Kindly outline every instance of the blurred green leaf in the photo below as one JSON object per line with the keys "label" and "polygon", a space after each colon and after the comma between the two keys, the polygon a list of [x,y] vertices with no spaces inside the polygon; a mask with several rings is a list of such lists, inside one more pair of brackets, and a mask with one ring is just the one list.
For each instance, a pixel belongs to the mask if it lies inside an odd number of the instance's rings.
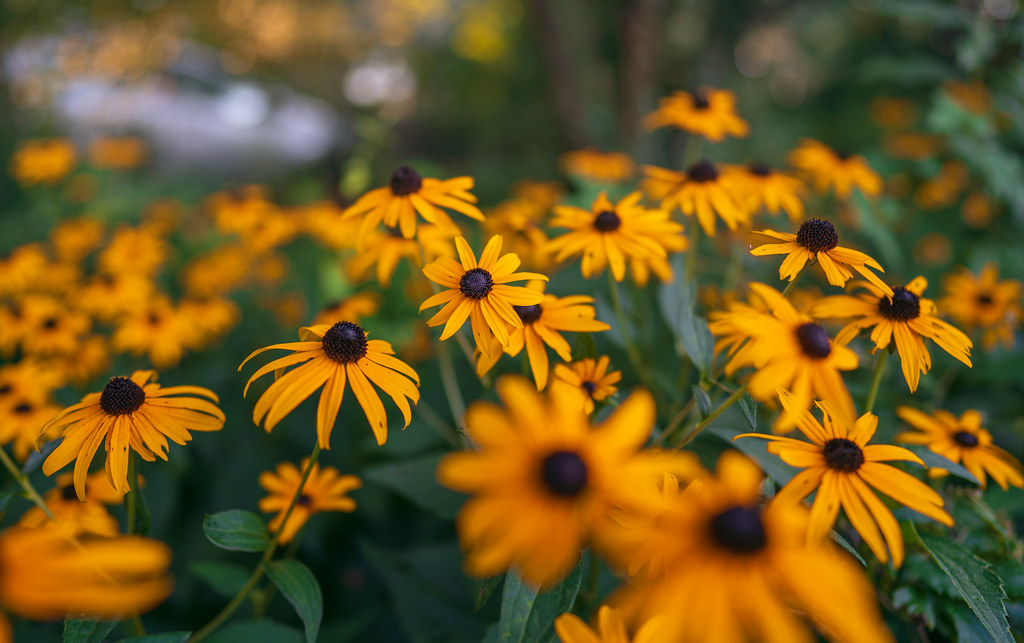
{"label": "blurred green leaf", "polygon": [[446,454],[440,453],[404,461],[385,464],[368,469],[363,474],[364,479],[380,485],[406,498],[418,506],[440,517],[447,519],[454,519],[466,496],[444,488],[436,481],[435,474],[438,462]]}
{"label": "blurred green leaf", "polygon": [[713,348],[714,342],[706,321],[695,313],[696,292],[695,283],[687,283],[680,279],[672,283],[660,284],[658,292],[658,301],[663,316],[677,342],[677,350],[681,355],[685,353],[703,376],[709,371],[713,356]]}
{"label": "blurred green leaf", "polygon": [[1000,578],[992,569],[988,562],[976,556],[962,545],[953,541],[947,536],[936,536],[927,532],[919,533],[911,522],[912,529],[921,543],[947,576],[970,607],[994,642],[1001,643],[1013,643],[1014,639],[1010,632],[1004,602],[1007,598]]}
{"label": "blurred green leaf", "polygon": [[220,595],[226,598],[231,598],[238,593],[247,582],[252,572],[236,564],[213,561],[196,561],[188,564],[188,569],[213,589]]}
{"label": "blurred green leaf", "polygon": [[981,485],[977,478],[961,465],[952,461],[932,451],[923,445],[914,445],[906,444],[902,446],[916,455],[930,468],[940,468],[948,471],[953,475],[978,485]]}
{"label": "blurred green leaf", "polygon": [[253,620],[234,623],[227,625],[213,634],[206,640],[210,643],[304,643],[303,633],[297,629],[269,620]]}
{"label": "blurred green leaf", "polygon": [[229,550],[255,552],[265,551],[270,543],[270,538],[262,519],[254,513],[242,510],[230,510],[206,516],[203,523],[203,531],[207,538],[218,547]]}
{"label": "blurred green leaf", "polygon": [[554,636],[554,619],[571,609],[580,588],[582,577],[582,563],[579,563],[561,583],[546,592],[540,593],[537,589],[524,584],[515,572],[511,571],[507,574],[503,593],[501,615],[499,623],[499,642],[504,643],[530,643],[551,641]]}
{"label": "blurred green leaf", "polygon": [[695,385],[691,386],[691,390],[695,400],[697,408],[702,419],[708,415],[712,408],[712,402],[707,392]]}
{"label": "blurred green leaf", "polygon": [[299,561],[272,561],[265,565],[266,574],[293,606],[303,622],[307,643],[312,643],[316,641],[323,614],[323,598],[319,584],[311,571]]}
{"label": "blurred green leaf", "polygon": [[862,566],[867,567],[867,563],[857,550],[840,534],[833,529],[830,534],[831,538],[846,551],[851,554],[854,558],[860,562]]}
{"label": "blurred green leaf", "polygon": [[113,629],[117,625],[117,621],[101,621],[67,618],[64,623],[63,638],[64,643],[101,643]]}
{"label": "blurred green leaf", "polygon": [[588,332],[578,332],[576,336],[571,357],[576,361],[586,358],[597,359],[598,353],[595,341],[592,334]]}
{"label": "blurred green leaf", "polygon": [[478,611],[485,606],[493,592],[503,580],[503,576],[493,576],[485,579],[476,579],[474,582],[474,611]]}
{"label": "blurred green leaf", "polygon": [[126,638],[120,641],[120,643],[183,643],[191,636],[192,632],[187,631],[162,633],[140,636]]}
{"label": "blurred green leaf", "polygon": [[727,442],[734,448],[738,449],[757,463],[765,473],[781,486],[786,484],[793,476],[797,470],[782,462],[776,455],[768,453],[766,449],[767,440],[756,438],[744,438],[734,441],[733,437],[747,432],[721,427],[708,427],[705,431]]}
{"label": "blurred green leaf", "polygon": [[738,401],[738,405],[745,418],[750,426],[751,429],[756,431],[757,427],[757,415],[758,409],[757,402],[748,394],[744,394]]}

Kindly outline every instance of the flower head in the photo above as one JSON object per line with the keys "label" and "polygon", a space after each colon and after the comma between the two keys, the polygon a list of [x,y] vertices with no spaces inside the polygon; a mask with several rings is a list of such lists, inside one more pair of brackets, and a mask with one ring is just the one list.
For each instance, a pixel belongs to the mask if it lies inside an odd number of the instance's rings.
{"label": "flower head", "polygon": [[27,186],[38,184],[55,184],[67,175],[75,166],[76,154],[73,144],[68,139],[39,139],[20,142],[17,150],[10,160],[9,167],[11,173],[20,185]]}
{"label": "flower head", "polygon": [[350,385],[367,418],[378,444],[385,444],[388,429],[386,413],[380,398],[371,382],[388,394],[403,414],[405,428],[411,421],[411,410],[407,398],[415,404],[419,399],[419,378],[415,370],[393,356],[395,352],[387,341],[368,339],[368,333],[352,322],[343,321],[330,325],[320,325],[300,329],[299,336],[302,341],[269,346],[254,351],[239,365],[239,370],[252,358],[268,350],[286,349],[292,353],[262,366],[249,379],[243,392],[244,397],[252,382],[265,375],[278,370],[293,367],[275,380],[259,399],[254,407],[253,420],[257,425],[263,423],[268,432],[303,401],[323,386],[317,410],[317,433],[319,447],[329,449],[330,436],[342,402],[346,384]]}
{"label": "flower head", "polygon": [[620,611],[607,605],[602,605],[597,612],[597,630],[590,629],[578,616],[571,613],[565,613],[555,619],[554,626],[561,643],[654,643],[660,640],[658,633],[662,618],[652,619],[639,628],[634,636],[630,637]]}
{"label": "flower head", "polygon": [[34,506],[24,513],[18,521],[18,526],[29,527],[55,527],[66,529],[69,534],[87,533],[110,537],[118,535],[120,531],[119,524],[106,508],[106,505],[121,504],[124,498],[111,484],[105,471],[97,471],[87,477],[85,485],[85,501],[79,499],[73,484],[73,474],[62,474],[56,478],[56,486],[45,494],[44,499],[46,505],[57,520],[52,521],[40,507]]}
{"label": "flower head", "polygon": [[[926,445],[929,449],[953,462],[961,464],[977,478],[982,488],[986,488],[987,474],[1005,491],[1011,485],[1024,488],[1024,468],[1018,460],[1009,453],[994,444],[990,432],[981,426],[981,415],[977,410],[969,409],[958,418],[946,410],[938,410],[930,415],[907,406],[901,406],[896,409],[897,416],[918,430],[899,433],[895,439],[903,442]],[[929,476],[936,477],[946,475],[945,469],[929,468]]]}
{"label": "flower head", "polygon": [[744,187],[737,201],[750,213],[755,213],[763,208],[774,215],[784,210],[791,222],[796,222],[803,218],[805,210],[802,199],[806,196],[806,186],[802,181],[788,173],[777,170],[764,163],[756,162],[745,165],[727,167],[722,171],[732,177],[736,183]]}
{"label": "flower head", "polygon": [[156,371],[136,371],[129,377],[112,377],[102,391],[86,395],[81,402],[65,409],[46,423],[41,430],[44,436],[51,430],[62,429],[63,439],[43,463],[43,471],[48,477],[75,459],[74,486],[79,499],[85,501],[85,484],[90,464],[100,444],[105,442],[107,475],[114,488],[123,495],[129,491],[128,470],[129,450],[136,451],[145,461],[153,461],[158,457],[167,461],[168,439],[182,445],[192,439],[190,431],[214,431],[222,429],[225,419],[224,413],[216,406],[217,396],[210,390],[196,386],[180,386],[163,388],[155,382]]}
{"label": "flower head", "polygon": [[824,298],[815,304],[811,312],[817,318],[855,318],[838,333],[836,341],[846,344],[863,329],[872,328],[871,338],[877,349],[886,349],[893,339],[900,358],[904,376],[912,394],[916,390],[920,375],[928,372],[931,366],[931,357],[922,339],[930,338],[955,358],[969,366],[972,343],[964,333],[936,317],[936,307],[932,301],[921,296],[928,284],[924,277],[918,277],[904,287],[895,287],[891,298],[872,284],[860,282],[870,293],[854,297],[843,295]]}
{"label": "flower head", "polygon": [[735,108],[736,98],[732,91],[704,87],[692,94],[684,91],[678,91],[660,100],[658,109],[645,118],[644,125],[649,130],[670,126],[700,135],[714,142],[718,142],[729,136],[744,138],[750,133],[749,124],[739,116]]}
{"label": "flower head", "polygon": [[869,412],[861,416],[850,427],[824,402],[815,402],[824,415],[821,423],[804,407],[797,405],[789,392],[780,389],[779,395],[784,407],[794,417],[800,430],[811,442],[785,437],[760,434],[743,434],[735,438],[753,437],[771,440],[768,449],[789,465],[803,469],[780,490],[774,501],[782,503],[797,503],[816,490],[807,537],[811,541],[822,539],[833,526],[841,506],[852,524],[881,562],[888,562],[890,552],[896,568],[902,564],[904,553],[902,534],[895,517],[874,492],[880,491],[899,503],[949,526],[953,525],[953,518],[943,510],[943,498],[915,477],[883,462],[900,460],[924,464],[915,454],[901,447],[869,443],[875,434],[879,418]]}
{"label": "flower head", "polygon": [[881,193],[883,186],[882,178],[870,167],[865,159],[859,155],[835,151],[822,143],[812,139],[804,138],[797,149],[789,153],[788,160],[791,165],[807,174],[818,192],[825,193],[833,187],[837,198],[848,199],[854,187],[859,188],[866,196],[876,196]]}
{"label": "flower head", "polygon": [[348,320],[358,324],[362,318],[373,316],[378,312],[380,305],[380,295],[374,291],[368,290],[353,294],[324,306],[317,314],[312,325],[326,324],[331,325],[342,320]]}
{"label": "flower head", "polygon": [[554,379],[551,387],[564,387],[579,397],[584,410],[589,415],[594,411],[595,403],[614,395],[617,391],[615,384],[621,380],[621,371],[608,371],[610,363],[609,356],[602,356],[597,360],[586,358],[570,364],[556,364],[554,371]]}
{"label": "flower head", "polygon": [[742,200],[748,190],[747,185],[733,174],[722,172],[710,161],[700,161],[683,172],[679,172],[652,166],[644,166],[645,178],[643,188],[653,198],[661,199],[661,207],[669,211],[678,206],[687,217],[695,215],[704,232],[712,238],[715,234],[715,216],[721,217],[730,230],[736,230],[738,226],[749,221],[751,212],[743,205]]}
{"label": "flower head", "polygon": [[400,261],[404,258],[411,264],[420,268],[424,259],[429,262],[441,257],[455,257],[452,241],[454,235],[448,230],[435,225],[419,224],[416,239],[406,239],[398,229],[374,229],[367,232],[360,242],[356,255],[347,260],[344,265],[345,274],[352,280],[358,282],[364,281],[372,274],[376,277],[378,284],[385,288],[389,286]]}
{"label": "flower head", "polygon": [[289,543],[315,513],[327,511],[353,512],[356,507],[356,502],[345,494],[361,487],[362,483],[359,477],[352,475],[343,475],[334,467],[320,468],[319,464],[314,464],[287,523],[282,527],[285,514],[302,481],[302,473],[308,465],[309,458],[305,458],[299,468],[290,462],[279,463],[274,472],[266,471],[260,474],[258,483],[270,494],[259,501],[260,510],[267,513],[278,512],[268,526],[273,533],[281,528],[280,543]]}
{"label": "flower head", "polygon": [[625,181],[634,175],[636,167],[634,161],[629,155],[619,152],[605,152],[592,148],[588,148],[564,153],[560,159],[561,166],[568,174],[580,176],[591,181],[602,183],[616,183]]}
{"label": "flower head", "polygon": [[999,267],[994,263],[987,263],[977,275],[966,268],[944,278],[942,283],[946,294],[940,302],[942,309],[969,331],[980,330],[982,344],[986,350],[991,350],[999,343],[1008,348],[1014,345],[1015,331],[1024,313],[1021,306],[1022,283],[1012,279],[999,280]]}

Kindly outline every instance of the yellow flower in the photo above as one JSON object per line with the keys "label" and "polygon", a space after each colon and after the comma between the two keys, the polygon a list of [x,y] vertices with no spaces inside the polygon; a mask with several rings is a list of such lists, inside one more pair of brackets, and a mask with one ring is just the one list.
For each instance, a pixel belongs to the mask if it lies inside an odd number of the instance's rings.
{"label": "yellow flower", "polygon": [[835,151],[822,143],[805,137],[800,142],[800,146],[788,154],[788,163],[807,174],[813,183],[814,189],[821,193],[826,193],[833,187],[836,197],[848,200],[854,187],[858,188],[867,196],[876,196],[880,194],[884,185],[880,176],[870,167],[865,159],[859,155]]}
{"label": "yellow flower", "polygon": [[173,305],[165,295],[152,296],[144,305],[125,314],[121,318],[112,336],[112,346],[115,351],[129,353],[135,356],[145,355],[153,366],[161,369],[173,367],[179,363],[196,335],[195,319],[183,316]]}
{"label": "yellow flower", "polygon": [[711,238],[715,235],[715,214],[719,216],[731,230],[736,230],[738,225],[748,223],[751,213],[741,203],[746,190],[746,184],[731,173],[720,173],[713,163],[701,160],[682,173],[653,166],[644,166],[644,189],[652,198],[661,199],[661,207],[669,211],[678,206],[687,217],[695,215],[705,233]]}
{"label": "yellow flower", "polygon": [[95,377],[107,371],[111,360],[110,356],[109,341],[105,335],[93,335],[85,338],[75,352],[57,357],[52,363],[53,370],[57,371],[62,379],[82,387],[87,384]]}
{"label": "yellow flower", "polygon": [[230,192],[217,192],[206,199],[207,210],[212,213],[217,230],[223,234],[235,233],[243,237],[256,230],[266,218],[278,212],[278,206],[270,201],[267,189],[263,186],[249,185]]}
{"label": "yellow flower", "polygon": [[871,269],[884,272],[880,265],[870,256],[855,250],[839,246],[839,236],[832,223],[822,219],[812,218],[802,223],[796,234],[778,232],[771,230],[762,230],[757,233],[779,240],[784,243],[766,243],[752,249],[750,254],[757,256],[787,254],[779,270],[780,278],[792,281],[799,274],[808,261],[816,260],[823,270],[829,283],[841,287],[853,277],[852,268],[887,295],[892,296],[892,289],[882,281]]}
{"label": "yellow flower", "polygon": [[951,355],[970,367],[970,350],[973,344],[964,333],[936,317],[936,307],[932,301],[921,296],[928,283],[923,277],[918,277],[904,287],[895,287],[891,298],[870,283],[858,282],[870,292],[856,297],[844,295],[824,298],[815,304],[811,312],[816,318],[858,318],[849,323],[837,334],[836,341],[845,345],[862,330],[873,327],[871,338],[877,349],[886,349],[893,340],[901,361],[902,370],[911,393],[916,391],[920,375],[929,372],[932,360],[922,338],[930,338]]}
{"label": "yellow flower", "polygon": [[671,220],[668,212],[658,209],[649,210],[639,205],[643,193],[634,192],[613,205],[603,191],[594,201],[590,211],[570,206],[557,206],[550,226],[566,228],[571,230],[549,242],[548,249],[556,254],[556,262],[582,253],[581,270],[585,278],[600,274],[608,263],[616,281],[624,280],[628,259],[636,277],[639,269],[641,278],[646,276],[648,266],[666,281],[671,280],[672,272],[667,259],[669,252],[680,252],[688,248],[688,242],[682,233],[683,226]]}
{"label": "yellow flower", "polygon": [[22,349],[28,355],[49,356],[69,355],[77,352],[92,326],[89,318],[84,314],[69,308],[65,301],[46,295],[28,295],[21,300],[21,313],[30,326],[20,340]]}
{"label": "yellow flower", "polygon": [[1008,349],[1014,345],[1015,331],[1022,316],[1021,299],[1022,285],[1020,281],[1011,279],[999,280],[999,267],[991,261],[976,275],[964,267],[943,279],[945,294],[940,303],[943,310],[970,331],[981,329],[981,343],[990,352],[999,342]]}
{"label": "yellow flower", "polygon": [[375,189],[365,194],[343,212],[342,219],[363,216],[358,236],[361,244],[368,231],[375,228],[382,222],[389,228],[398,228],[407,240],[416,236],[417,222],[417,213],[430,223],[434,224],[452,234],[459,234],[459,229],[444,210],[451,209],[482,222],[484,216],[475,204],[478,200],[470,191],[474,184],[473,178],[465,176],[444,180],[423,177],[415,170],[407,166],[401,166],[392,173],[387,187]]}
{"label": "yellow flower", "polygon": [[704,87],[693,94],[683,91],[678,91],[667,97],[660,99],[658,109],[645,118],[644,124],[647,129],[652,130],[667,126],[675,127],[704,137],[713,142],[718,142],[729,136],[743,138],[750,134],[749,124],[738,115],[735,105],[736,97],[732,91]]}
{"label": "yellow flower", "polygon": [[88,216],[82,216],[77,218],[64,220],[50,231],[49,237],[57,258],[62,261],[75,262],[80,261],[101,245],[106,227],[101,220]]}
{"label": "yellow flower", "polygon": [[353,512],[356,507],[356,502],[345,494],[362,486],[361,479],[353,475],[342,475],[335,467],[321,467],[315,463],[287,522],[282,528],[285,513],[297,491],[302,478],[302,473],[310,462],[308,457],[302,461],[300,468],[289,462],[279,463],[274,472],[266,471],[259,474],[258,483],[270,494],[259,501],[259,509],[266,513],[278,513],[268,525],[271,532],[282,531],[278,542],[284,544],[290,542],[314,514],[325,511]]}
{"label": "yellow flower", "polygon": [[119,170],[129,170],[140,166],[145,162],[148,152],[146,145],[141,138],[130,136],[124,137],[102,137],[91,142],[88,149],[90,162],[97,167]]}
{"label": "yellow flower", "polygon": [[466,320],[470,320],[477,348],[487,355],[493,352],[491,337],[496,337],[502,348],[510,346],[509,327],[521,329],[524,325],[512,306],[532,306],[543,301],[543,294],[524,287],[510,286],[508,282],[532,279],[548,280],[547,276],[528,272],[516,272],[521,262],[513,252],[501,256],[502,238],[496,234],[488,242],[481,254],[479,263],[465,239],[459,235],[455,240],[460,263],[448,257],[442,257],[424,267],[423,272],[429,279],[446,289],[424,300],[418,311],[444,304],[443,308],[426,323],[431,327],[446,324],[440,338],[442,342],[447,339],[463,326]]}
{"label": "yellow flower", "polygon": [[[749,288],[761,299],[772,313],[761,312],[749,306],[740,306],[732,311],[711,313],[711,333],[721,338],[716,344],[716,352],[730,346],[732,356],[726,367],[726,373],[730,375],[740,368],[752,366],[757,369],[747,382],[752,397],[764,401],[774,400],[780,387],[793,390],[793,408],[808,409],[813,398],[823,399],[836,406],[844,418],[852,421],[854,414],[853,402],[839,372],[856,369],[858,362],[856,354],[841,343],[831,340],[827,332],[808,315],[799,313],[779,292],[764,284],[752,283]],[[791,430],[795,418],[784,412],[773,426],[779,432]],[[749,341],[737,349],[739,337],[749,337]]]}
{"label": "yellow flower", "polygon": [[53,185],[63,178],[75,167],[76,155],[74,145],[68,139],[40,139],[20,142],[17,150],[10,160],[9,167],[11,173],[21,186],[29,186],[41,183]]}
{"label": "yellow flower", "polygon": [[0,261],[0,295],[17,295],[35,289],[49,262],[46,252],[40,243],[23,244],[15,248],[8,257]]}
{"label": "yellow flower", "polygon": [[229,298],[209,296],[207,297],[186,297],[179,302],[176,313],[182,327],[182,340],[185,346],[194,350],[200,350],[226,334],[237,325],[241,315],[238,305]]}
{"label": "yellow flower", "polygon": [[155,234],[144,229],[123,226],[116,230],[110,243],[98,256],[99,271],[109,274],[128,272],[140,275],[153,276],[163,263],[168,252],[167,242]]}
{"label": "yellow flower", "polygon": [[[896,408],[896,414],[903,420],[918,430],[897,434],[896,440],[913,444],[923,444],[936,453],[956,463],[960,463],[978,479],[982,488],[986,487],[986,473],[1005,491],[1009,485],[1024,487],[1024,469],[1019,461],[1009,453],[993,444],[991,433],[982,427],[980,413],[973,409],[966,410],[959,418],[944,410],[938,410],[930,415],[909,407],[901,406]],[[929,476],[936,477],[947,475],[946,471],[940,468],[929,468]]]}
{"label": "yellow flower", "polygon": [[629,155],[619,152],[603,152],[594,148],[586,148],[579,150],[567,152],[560,157],[560,165],[567,174],[579,176],[591,181],[601,183],[617,183],[625,181],[634,175],[636,168],[634,161]]}
{"label": "yellow flower", "polygon": [[803,218],[805,209],[802,200],[806,195],[806,186],[802,181],[786,173],[776,170],[764,163],[753,163],[743,166],[727,166],[722,173],[733,177],[736,183],[744,186],[737,200],[752,216],[763,208],[774,215],[784,210],[791,222],[796,222]]}
{"label": "yellow flower", "polygon": [[100,321],[111,323],[125,315],[146,305],[153,295],[155,288],[153,281],[147,276],[129,271],[122,271],[113,274],[101,273],[93,276],[79,288],[72,298],[75,307]]}
{"label": "yellow flower", "polygon": [[586,358],[567,365],[557,364],[554,369],[555,378],[552,383],[552,387],[563,387],[575,393],[579,398],[585,413],[590,414],[594,411],[594,402],[603,400],[613,395],[618,391],[616,385],[621,379],[621,372],[617,371],[608,372],[610,361],[608,356],[602,356],[597,360]]}
{"label": "yellow flower", "polygon": [[[50,396],[40,399],[36,396],[20,393],[15,395],[5,396],[0,404],[0,446],[13,443],[13,451],[16,459],[21,462],[25,461],[34,447],[41,430],[48,420],[60,411],[60,407],[55,406]],[[48,434],[47,439],[54,437]]]}
{"label": "yellow flower", "polygon": [[105,471],[97,471],[87,477],[85,484],[86,497],[84,501],[78,499],[73,483],[73,475],[69,473],[58,476],[55,487],[45,494],[44,501],[56,520],[52,520],[38,506],[34,506],[24,513],[17,523],[22,527],[54,527],[65,530],[70,535],[87,533],[110,537],[117,536],[120,532],[119,524],[104,505],[123,503],[123,497],[111,484]]}
{"label": "yellow flower", "polygon": [[60,530],[13,527],[0,532],[0,607],[26,618],[45,621],[63,618],[68,614],[94,618],[121,619],[126,614],[148,611],[165,600],[172,590],[173,583],[168,571],[171,560],[171,549],[160,541],[132,536],[109,538],[72,539]]}
{"label": "yellow flower", "polygon": [[442,257],[454,258],[456,254],[453,250],[452,240],[454,235],[449,231],[436,225],[419,224],[416,239],[405,239],[397,229],[383,229],[376,228],[366,232],[360,243],[356,256],[349,259],[344,265],[345,271],[351,280],[359,282],[365,280],[371,272],[375,273],[376,279],[381,286],[388,287],[399,262],[403,258],[418,268],[422,265],[423,260],[430,262]]}
{"label": "yellow flower", "polygon": [[507,242],[509,251],[515,253],[529,267],[541,270],[551,269],[554,263],[548,248],[548,238],[543,228],[548,209],[540,207],[535,203],[520,199],[504,201],[488,212],[482,227],[487,235],[499,235]]}
{"label": "yellow flower", "polygon": [[102,392],[89,394],[79,403],[65,409],[46,423],[42,430],[44,434],[51,429],[62,429],[63,439],[43,463],[43,471],[48,477],[75,459],[74,486],[79,499],[84,501],[86,476],[96,450],[104,442],[107,455],[105,466],[109,480],[120,494],[130,491],[128,479],[128,462],[131,449],[147,461],[154,461],[158,457],[167,461],[168,439],[182,446],[193,438],[189,431],[217,431],[223,427],[225,416],[215,404],[200,397],[218,402],[217,396],[210,390],[196,386],[179,386],[163,388],[155,382],[156,371],[135,371],[130,378],[114,376],[105,386]]}
{"label": "yellow flower", "polygon": [[587,626],[580,618],[571,613],[565,613],[555,619],[554,626],[561,643],[655,643],[661,640],[658,633],[662,618],[652,619],[639,628],[633,637],[629,636],[620,611],[603,604],[599,609],[597,615],[598,626],[596,631]]}
{"label": "yellow flower", "polygon": [[788,391],[779,390],[780,399],[787,412],[794,417],[800,430],[811,442],[791,438],[753,433],[740,435],[735,438],[754,437],[769,440],[768,450],[789,465],[803,469],[776,494],[775,503],[798,503],[816,490],[807,534],[808,542],[819,540],[828,534],[835,522],[841,506],[854,527],[882,563],[889,561],[887,546],[895,567],[900,567],[904,557],[904,545],[899,523],[874,491],[880,491],[895,501],[948,526],[953,526],[953,518],[944,511],[942,497],[918,479],[884,462],[900,460],[924,464],[915,454],[901,447],[881,444],[868,444],[874,436],[879,421],[875,415],[866,412],[850,427],[824,402],[815,402],[823,414],[823,423],[819,423],[805,407],[799,404]]}
{"label": "yellow flower", "polygon": [[613,506],[631,503],[638,482],[667,469],[693,470],[698,466],[691,454],[666,455],[652,451],[640,451],[656,421],[653,398],[642,389],[629,397],[600,425],[592,427],[576,398],[553,391],[543,397],[527,379],[512,375],[498,381],[497,390],[506,408],[485,401],[472,404],[466,414],[466,431],[480,451],[464,451],[445,457],[438,466],[437,477],[444,486],[473,495],[461,509],[456,523],[468,573],[486,578],[514,567],[529,585],[549,586],[563,577],[578,560],[579,552],[594,531],[601,528]]}
{"label": "yellow flower", "polygon": [[186,292],[193,296],[216,296],[226,294],[242,285],[249,273],[252,263],[250,255],[241,244],[229,243],[217,247],[193,258],[183,267],[181,274],[181,282]]}
{"label": "yellow flower", "polygon": [[774,501],[766,507],[758,501],[762,476],[756,465],[733,450],[719,456],[715,476],[704,474],[681,492],[671,476],[643,511],[614,516],[629,523],[623,527],[635,544],[632,567],[643,568],[653,555],[664,561],[655,575],[633,579],[609,599],[611,605],[621,608],[628,622],[639,624],[660,618],[657,640],[678,643],[732,643],[740,641],[814,641],[806,625],[809,619],[832,640],[848,643],[880,643],[893,640],[877,608],[874,591],[858,564],[827,540],[807,541],[807,512],[798,506]]}
{"label": "yellow flower", "polygon": [[323,201],[302,206],[299,212],[303,225],[303,229],[312,237],[329,248],[339,250],[355,247],[357,234],[361,223],[355,219],[342,219],[343,209],[331,201]]}
{"label": "yellow flower", "polygon": [[419,378],[415,370],[396,358],[390,343],[380,340],[368,340],[366,332],[354,323],[344,321],[330,325],[321,325],[299,329],[300,342],[277,344],[256,350],[243,361],[239,368],[255,356],[269,350],[287,349],[292,353],[264,365],[250,377],[243,392],[244,397],[252,382],[266,374],[297,365],[276,379],[258,400],[254,408],[253,421],[258,425],[262,422],[269,433],[283,417],[323,386],[317,410],[317,435],[319,447],[327,449],[347,384],[352,388],[379,445],[386,443],[388,428],[385,408],[371,382],[381,388],[403,413],[405,428],[411,422],[411,409],[406,397],[415,404],[419,399]]}
{"label": "yellow flower", "polygon": [[375,315],[379,310],[381,299],[380,294],[374,291],[365,291],[354,293],[340,300],[331,303],[322,308],[313,321],[311,325],[319,325],[323,324],[332,325],[341,320],[349,320],[358,324],[363,317],[369,317]]}

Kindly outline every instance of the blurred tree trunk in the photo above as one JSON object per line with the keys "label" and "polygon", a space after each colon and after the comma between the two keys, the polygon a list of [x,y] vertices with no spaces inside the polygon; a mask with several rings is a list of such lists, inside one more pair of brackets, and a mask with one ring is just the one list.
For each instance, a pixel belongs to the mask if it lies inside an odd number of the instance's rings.
{"label": "blurred tree trunk", "polygon": [[579,69],[575,69],[553,9],[551,0],[525,0],[543,59],[547,68],[549,84],[566,146],[572,149],[576,149],[587,146],[589,138],[585,132],[583,108],[580,88]]}
{"label": "blurred tree trunk", "polygon": [[651,106],[653,99],[652,95],[656,78],[656,68],[660,29],[666,0],[628,0],[623,8],[621,37],[622,39],[618,120],[619,139],[627,151],[639,156],[645,139],[640,136],[640,120],[643,113]]}

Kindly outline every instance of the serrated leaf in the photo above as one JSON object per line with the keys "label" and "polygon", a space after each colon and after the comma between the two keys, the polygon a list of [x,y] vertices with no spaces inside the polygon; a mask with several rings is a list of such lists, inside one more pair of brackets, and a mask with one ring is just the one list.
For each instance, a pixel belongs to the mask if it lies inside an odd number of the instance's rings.
{"label": "serrated leaf", "polygon": [[474,579],[474,604],[473,608],[475,612],[483,608],[493,592],[503,580],[503,576],[494,576],[484,579]]}
{"label": "serrated leaf", "polygon": [[902,447],[909,450],[919,457],[930,468],[940,468],[950,472],[951,474],[980,486],[979,480],[969,471],[961,465],[950,460],[932,451],[923,445],[902,444]]}
{"label": "serrated leaf", "polygon": [[380,465],[364,471],[363,476],[365,480],[371,481],[386,488],[411,501],[419,507],[445,519],[454,519],[466,496],[442,487],[436,480],[435,473],[439,460],[446,454],[432,454],[427,456]]}
{"label": "serrated leaf", "polygon": [[571,608],[579,591],[582,579],[582,563],[580,562],[560,584],[546,592],[540,593],[537,589],[524,584],[515,572],[511,571],[507,574],[502,599],[502,605],[498,631],[498,639],[500,643],[523,643],[546,642],[552,640],[554,635],[554,619]]}
{"label": "serrated leaf", "polygon": [[697,408],[702,419],[710,413],[712,407],[712,403],[708,393],[694,384],[691,388]]}
{"label": "serrated leaf", "polygon": [[270,537],[262,519],[254,513],[242,510],[229,510],[208,516],[204,519],[203,528],[204,533],[209,540],[218,547],[229,550],[255,552],[265,551],[270,544]]}
{"label": "serrated leaf", "polygon": [[180,631],[178,632],[161,633],[141,636],[130,637],[123,639],[118,643],[184,643],[191,635],[192,631]]}
{"label": "serrated leaf", "polygon": [[67,618],[64,623],[63,636],[64,643],[101,643],[117,624],[117,621],[102,621]]}
{"label": "serrated leaf", "polygon": [[926,550],[951,581],[995,643],[1015,643],[1010,631],[1004,602],[1007,598],[1000,578],[991,568],[989,563],[974,555],[970,550],[946,537],[918,532],[911,522],[910,527]]}
{"label": "serrated leaf", "polygon": [[302,643],[304,639],[302,633],[296,629],[270,620],[254,620],[228,624],[205,640],[209,643]]}
{"label": "serrated leaf", "polygon": [[738,405],[745,418],[750,426],[751,429],[756,431],[757,425],[757,413],[758,409],[757,402],[748,394],[744,394],[738,401]]}
{"label": "serrated leaf", "polygon": [[223,597],[231,598],[237,594],[247,582],[251,574],[250,571],[238,565],[213,561],[197,561],[188,564],[188,569]]}
{"label": "serrated leaf", "polygon": [[266,574],[293,606],[303,622],[306,642],[315,643],[323,615],[323,599],[320,587],[313,573],[304,565],[297,561],[273,561],[265,565]]}

